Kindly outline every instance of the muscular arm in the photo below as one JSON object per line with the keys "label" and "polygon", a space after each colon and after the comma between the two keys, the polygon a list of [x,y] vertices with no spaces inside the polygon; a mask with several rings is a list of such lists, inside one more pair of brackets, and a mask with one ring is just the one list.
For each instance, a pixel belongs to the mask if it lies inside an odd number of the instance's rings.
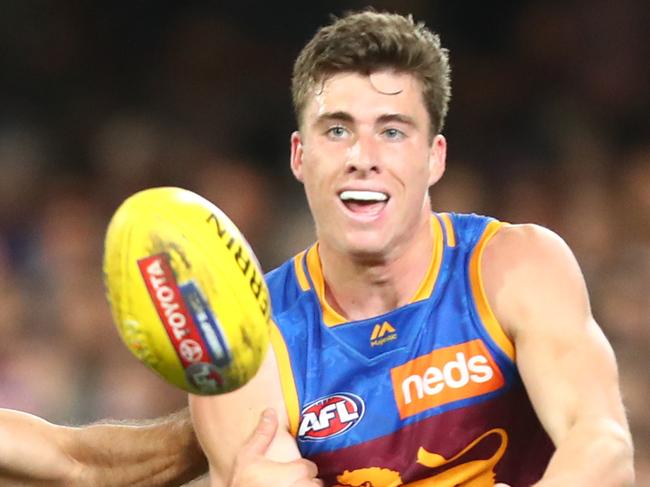
{"label": "muscular arm", "polygon": [[252,460],[248,454],[245,462],[241,455],[242,451],[250,449],[247,445],[252,433],[256,430],[262,411],[270,407],[276,411],[279,426],[260,458],[261,462],[250,464],[251,470],[264,474],[256,476],[259,483],[250,482],[243,485],[266,485],[278,487],[288,478],[313,475],[306,460],[302,460],[294,439],[288,432],[286,415],[274,353],[270,348],[267,356],[259,371],[251,381],[240,389],[227,394],[216,396],[190,396],[190,407],[198,438],[209,460],[210,468],[211,487],[240,486],[241,482],[231,483],[236,467],[247,467],[243,463]]}
{"label": "muscular arm", "polygon": [[631,439],[619,391],[617,367],[612,349],[592,316],[585,283],[575,258],[564,242],[550,231],[529,224],[503,228],[486,247],[482,269],[487,294],[498,319],[515,342],[517,366],[537,414],[557,448],[539,486],[620,486],[633,484],[632,451]]}
{"label": "muscular arm", "polygon": [[0,483],[21,486],[86,486],[91,485],[99,487],[142,486],[177,486],[194,478],[207,470],[206,461],[195,438],[188,411],[184,410],[174,415],[142,425],[108,424],[99,424],[76,428],[54,425],[29,414],[8,410],[0,410]]}

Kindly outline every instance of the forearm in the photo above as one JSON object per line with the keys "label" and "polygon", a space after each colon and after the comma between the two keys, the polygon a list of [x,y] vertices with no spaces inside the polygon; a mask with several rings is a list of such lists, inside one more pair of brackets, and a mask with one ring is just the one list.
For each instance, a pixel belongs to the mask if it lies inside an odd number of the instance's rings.
{"label": "forearm", "polygon": [[555,487],[571,485],[576,487],[587,486],[617,487],[634,486],[633,450],[631,438],[627,428],[612,420],[603,420],[596,422],[587,422],[577,423],[568,431],[566,436],[559,442],[556,450],[542,479],[534,487]]}
{"label": "forearm", "polygon": [[56,426],[30,414],[12,410],[0,409],[0,485],[74,485],[81,471],[79,464],[65,452],[63,445],[66,435],[72,434],[72,429]]}
{"label": "forearm", "polygon": [[46,486],[143,487],[155,487],[178,486],[195,478],[207,471],[207,463],[195,437],[188,410],[186,409],[174,415],[138,425],[116,424],[98,424],[76,428],[55,425],[29,414],[10,410],[0,410],[0,485]]}
{"label": "forearm", "polygon": [[81,465],[82,485],[91,485],[101,487],[141,486],[152,487],[178,486],[195,478],[207,471],[207,463],[194,434],[188,410],[184,410],[174,415],[145,424],[128,425],[124,424],[99,424],[74,429],[74,433],[66,437],[67,443],[64,447],[69,456]]}

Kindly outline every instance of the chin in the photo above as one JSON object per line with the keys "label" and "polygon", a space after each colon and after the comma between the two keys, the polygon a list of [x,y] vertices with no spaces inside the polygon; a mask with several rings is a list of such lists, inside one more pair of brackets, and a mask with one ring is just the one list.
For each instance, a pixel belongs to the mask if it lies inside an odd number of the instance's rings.
{"label": "chin", "polygon": [[380,241],[373,239],[352,238],[345,243],[342,248],[343,252],[358,260],[365,262],[381,262],[385,261],[388,251],[387,240],[384,238]]}

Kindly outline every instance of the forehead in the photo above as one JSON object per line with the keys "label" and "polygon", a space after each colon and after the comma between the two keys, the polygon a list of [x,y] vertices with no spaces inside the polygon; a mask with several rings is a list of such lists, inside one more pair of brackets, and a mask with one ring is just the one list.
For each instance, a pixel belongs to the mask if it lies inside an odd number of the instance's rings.
{"label": "forehead", "polygon": [[345,72],[337,73],[326,78],[322,82],[314,84],[311,88],[305,111],[305,122],[313,121],[325,113],[342,112],[348,113],[357,119],[374,118],[389,113],[395,113],[408,115],[415,119],[428,117],[425,106],[422,91],[422,83],[412,74],[387,70],[373,72],[368,75],[355,72]]}

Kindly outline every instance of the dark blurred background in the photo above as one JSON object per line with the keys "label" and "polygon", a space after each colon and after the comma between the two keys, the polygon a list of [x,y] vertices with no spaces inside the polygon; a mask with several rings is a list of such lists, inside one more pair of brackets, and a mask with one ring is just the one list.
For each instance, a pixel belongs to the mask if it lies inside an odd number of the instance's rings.
{"label": "dark blurred background", "polygon": [[299,2],[206,2],[149,0],[107,1],[0,0],[0,407],[19,408],[58,422],[77,423],[108,417],[141,419],[181,408],[186,398],[134,361],[119,342],[104,298],[101,277],[102,239],[108,220],[121,200],[138,189],[156,185],[176,185],[196,190],[216,203],[242,228],[267,271],[306,246],[314,235],[300,186],[290,178],[288,136],[295,126],[290,103],[289,81],[293,59],[310,36],[334,14],[367,6],[412,14],[440,33],[451,54],[454,93],[445,133],[450,145],[447,175],[431,190],[435,209],[487,213],[512,222],[537,222],[559,232],[574,249],[588,280],[594,312],[617,352],[624,395],[636,443],[639,485],[650,485],[650,380],[650,68],[650,4],[644,0],[501,1]]}

